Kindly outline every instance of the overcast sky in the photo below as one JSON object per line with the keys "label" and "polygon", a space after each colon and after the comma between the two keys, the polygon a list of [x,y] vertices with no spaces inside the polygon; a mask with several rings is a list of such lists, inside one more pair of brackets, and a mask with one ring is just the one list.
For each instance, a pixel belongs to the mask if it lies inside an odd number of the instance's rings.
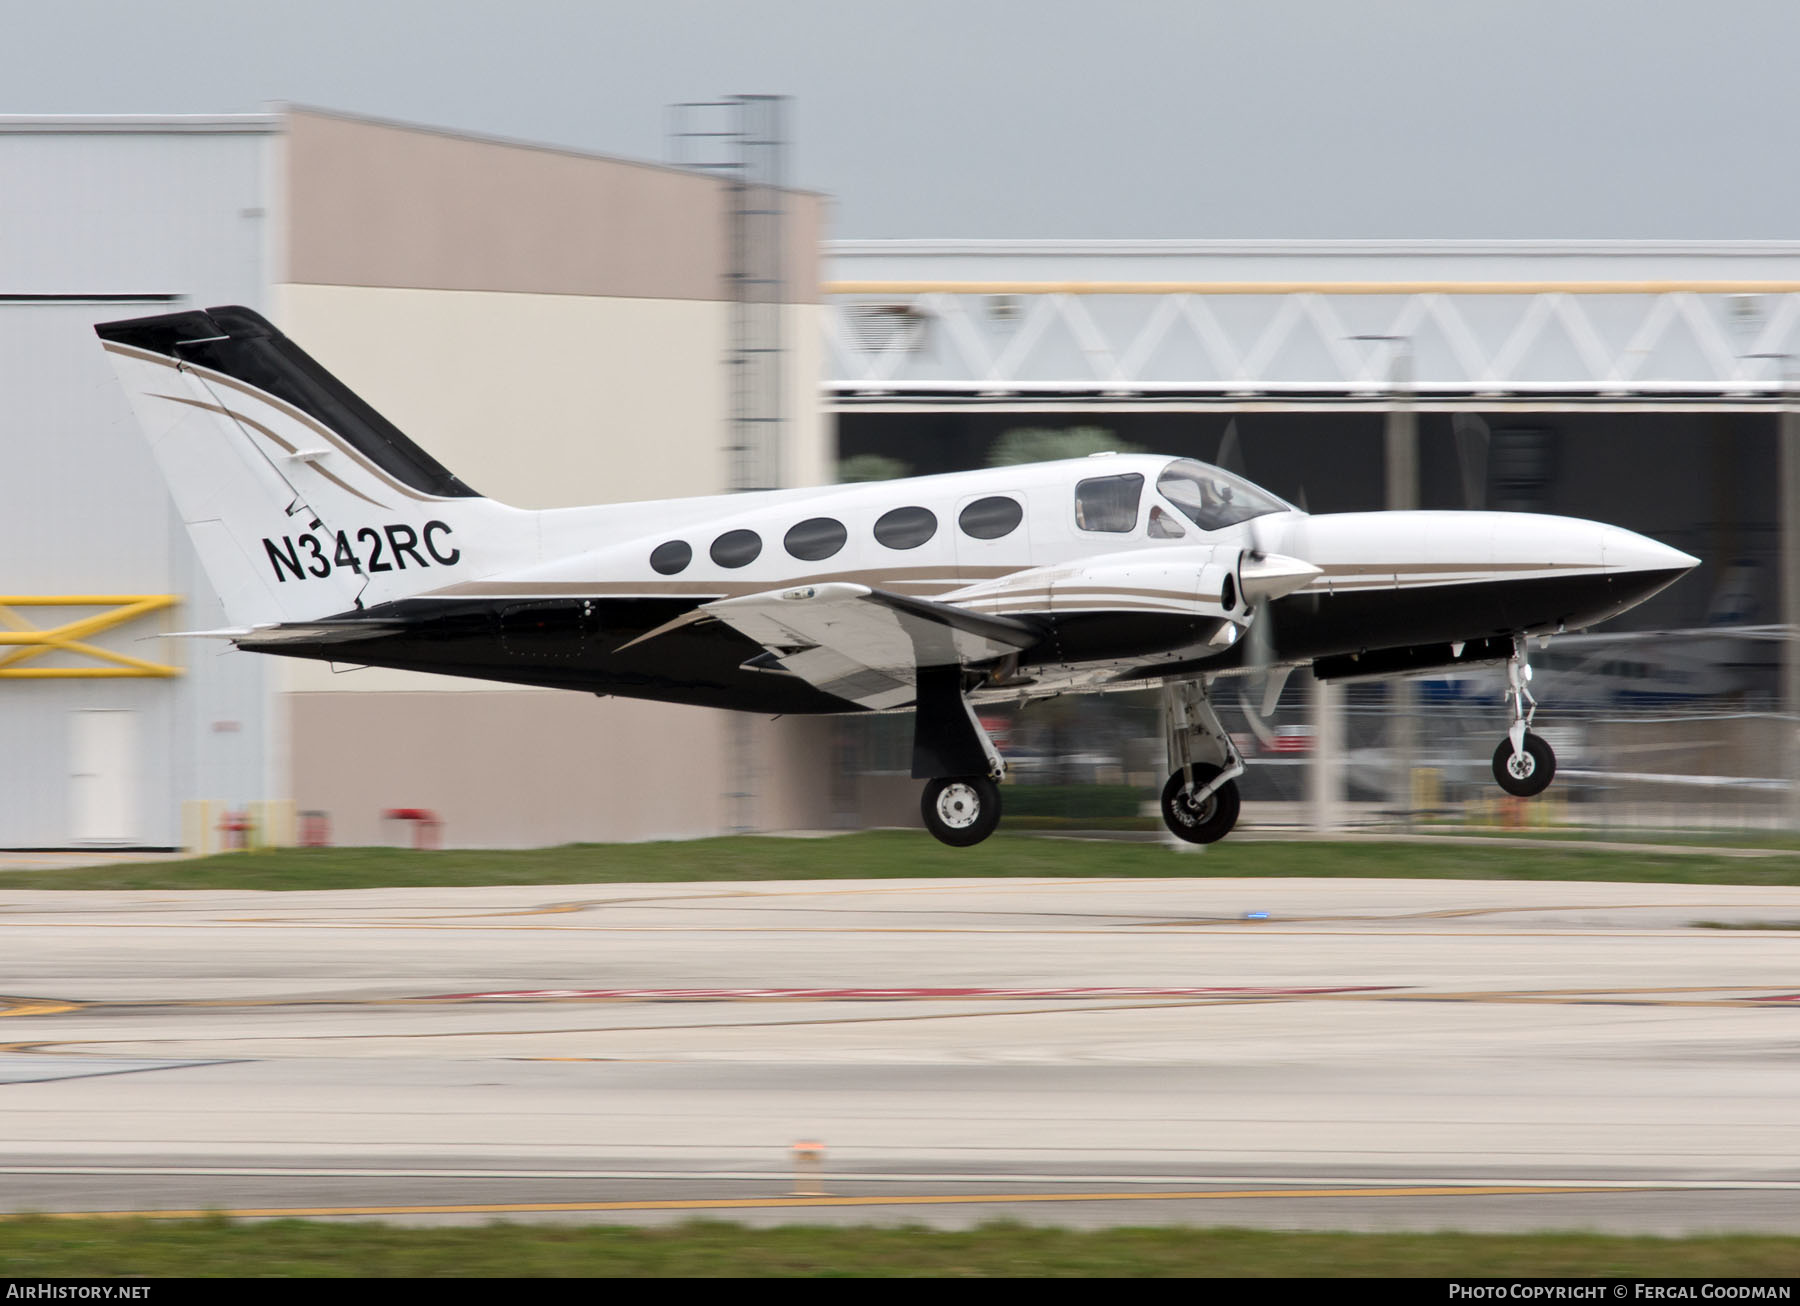
{"label": "overcast sky", "polygon": [[1783,0],[908,0],[639,0],[0,0],[0,113],[204,113],[253,111],[284,101],[648,159],[665,159],[665,104],[732,93],[792,95],[792,181],[835,197],[832,234],[841,237],[1536,237],[1800,238],[1800,6]]}

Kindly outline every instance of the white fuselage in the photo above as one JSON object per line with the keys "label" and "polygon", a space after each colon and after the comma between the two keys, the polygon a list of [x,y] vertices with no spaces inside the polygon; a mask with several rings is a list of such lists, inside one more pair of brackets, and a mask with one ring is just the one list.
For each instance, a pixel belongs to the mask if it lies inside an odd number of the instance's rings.
{"label": "white fuselage", "polygon": [[[1321,574],[1297,592],[1337,594],[1538,578],[1686,570],[1696,561],[1684,553],[1624,529],[1580,519],[1517,513],[1449,511],[1365,512],[1313,516],[1290,507],[1216,530],[1201,530],[1157,493],[1155,476],[1172,461],[1162,456],[1118,455],[879,482],[543,512],[540,564],[435,589],[427,594],[555,597],[575,592],[679,597],[749,593],[807,580],[851,578],[921,597],[949,597],[971,585],[1027,569],[1062,566],[1117,554],[1179,554],[1200,546],[1291,555],[1319,567]],[[1122,530],[1084,529],[1073,511],[1075,488],[1083,480],[1136,473],[1145,476],[1144,503],[1131,526]],[[978,539],[958,528],[958,515],[971,504],[996,495],[1016,499],[1024,509],[1018,526],[997,539]],[[790,529],[821,517],[842,522],[846,542],[826,559],[797,558],[782,545]],[[879,542],[873,528],[884,515],[906,507],[924,507],[937,521],[929,538],[899,549]],[[754,557],[734,566],[714,560],[710,546],[729,534],[751,531],[761,544]],[[676,574],[661,574],[650,565],[653,550],[675,539],[689,544],[692,560]],[[1183,532],[1177,537],[1149,535],[1151,506]]]}

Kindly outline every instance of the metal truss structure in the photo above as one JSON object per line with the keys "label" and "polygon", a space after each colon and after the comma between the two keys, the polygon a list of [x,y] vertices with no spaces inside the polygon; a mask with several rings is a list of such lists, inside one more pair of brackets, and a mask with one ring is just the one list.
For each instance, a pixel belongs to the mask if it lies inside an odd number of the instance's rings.
{"label": "metal truss structure", "polygon": [[[1706,247],[1714,262],[1651,251],[1621,265],[1616,248],[1573,261],[1576,269],[1620,275],[1549,280],[1532,275],[1553,264],[1539,251],[1521,251],[1517,279],[1494,278],[1510,260],[1431,257],[1429,249],[1403,266],[1354,248],[1329,263],[1315,257],[1305,270],[1350,271],[1356,279],[1280,278],[1285,268],[1269,257],[1189,259],[1185,267],[1266,274],[1262,279],[1162,280],[1143,275],[1077,280],[1038,279],[1046,271],[1142,273],[1163,270],[1123,256],[1090,257],[1078,245],[1068,258],[939,258],[918,271],[951,271],[954,279],[845,279],[826,282],[827,399],[837,409],[900,404],[1093,408],[1185,405],[1306,408],[1387,403],[1401,390],[1421,406],[1764,407],[1788,402],[1800,378],[1800,279],[1645,276],[1644,272],[1711,270],[1728,253],[1731,271],[1793,273],[1793,251],[1782,248],[1764,258]],[[838,274],[889,270],[903,263],[870,244],[836,260]],[[1480,270],[1483,279],[1407,278],[1408,271],[1466,267]],[[1031,279],[976,280],[967,272],[1036,273]]]}
{"label": "metal truss structure", "polygon": [[1574,402],[1612,401],[1769,403],[1784,398],[1800,365],[1800,285],[1718,285],[1356,286],[924,284],[830,283],[827,322],[828,391],[841,406],[868,399],[1281,400],[1300,405],[1391,397],[1399,376],[1417,400],[1559,399]]}

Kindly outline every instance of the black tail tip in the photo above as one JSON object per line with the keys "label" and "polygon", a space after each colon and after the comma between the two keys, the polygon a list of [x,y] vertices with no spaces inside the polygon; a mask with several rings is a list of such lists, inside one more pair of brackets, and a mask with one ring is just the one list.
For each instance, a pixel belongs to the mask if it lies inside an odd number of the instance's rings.
{"label": "black tail tip", "polygon": [[219,306],[203,310],[193,310],[99,323],[93,329],[102,340],[141,349],[173,358],[182,357],[177,351],[183,346],[216,341],[223,337],[241,340],[279,338],[281,333],[256,311],[242,306]]}
{"label": "black tail tip", "polygon": [[223,375],[299,409],[346,440],[389,475],[421,493],[448,498],[480,497],[258,313],[244,306],[221,306],[96,324],[95,333],[105,342],[139,350]]}

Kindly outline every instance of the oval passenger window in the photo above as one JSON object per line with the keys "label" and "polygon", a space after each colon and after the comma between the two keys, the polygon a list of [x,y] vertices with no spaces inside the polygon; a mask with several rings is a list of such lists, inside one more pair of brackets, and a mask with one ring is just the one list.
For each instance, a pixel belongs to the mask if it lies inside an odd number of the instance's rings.
{"label": "oval passenger window", "polygon": [[932,538],[937,528],[937,519],[931,511],[923,507],[912,506],[894,509],[879,517],[873,529],[875,539],[886,547],[901,550],[918,547]]}
{"label": "oval passenger window", "polygon": [[1010,497],[994,496],[975,501],[964,508],[959,516],[959,526],[964,533],[977,539],[997,539],[1009,534],[1020,524],[1023,514],[1022,506]]}
{"label": "oval passenger window", "polygon": [[759,556],[763,544],[757,532],[744,529],[727,532],[716,539],[710,548],[710,556],[717,565],[728,568],[745,567]]}
{"label": "oval passenger window", "polygon": [[784,539],[784,546],[789,554],[798,559],[813,561],[825,559],[839,552],[847,541],[847,530],[841,522],[826,516],[800,522],[789,530]]}
{"label": "oval passenger window", "polygon": [[692,557],[692,549],[686,541],[676,540],[659,545],[650,556],[650,563],[654,570],[663,575],[672,575],[680,572],[688,566]]}

